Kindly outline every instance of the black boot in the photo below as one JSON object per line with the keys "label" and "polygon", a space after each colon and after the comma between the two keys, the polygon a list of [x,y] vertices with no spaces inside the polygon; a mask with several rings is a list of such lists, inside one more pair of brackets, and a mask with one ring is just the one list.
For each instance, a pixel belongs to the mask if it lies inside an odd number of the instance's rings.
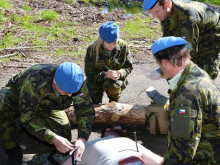
{"label": "black boot", "polygon": [[17,145],[17,146],[11,149],[5,149],[5,150],[8,155],[7,165],[21,165],[23,157],[22,148],[21,150],[20,145]]}

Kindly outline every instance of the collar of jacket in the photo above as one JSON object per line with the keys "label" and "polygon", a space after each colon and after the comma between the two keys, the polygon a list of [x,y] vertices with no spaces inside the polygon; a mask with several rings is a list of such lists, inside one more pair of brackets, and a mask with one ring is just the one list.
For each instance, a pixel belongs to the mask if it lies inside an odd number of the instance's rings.
{"label": "collar of jacket", "polygon": [[176,86],[176,87],[173,91],[169,89],[168,92],[171,96],[170,97],[179,90],[180,86],[180,84],[182,84],[186,79],[186,77],[190,71],[194,68],[195,64],[191,61],[190,60],[184,69],[180,78]]}

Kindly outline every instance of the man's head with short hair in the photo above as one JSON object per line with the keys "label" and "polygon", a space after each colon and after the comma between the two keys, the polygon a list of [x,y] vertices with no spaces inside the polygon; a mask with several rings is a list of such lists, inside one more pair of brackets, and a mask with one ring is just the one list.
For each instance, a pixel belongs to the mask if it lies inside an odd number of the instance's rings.
{"label": "man's head with short hair", "polygon": [[172,1],[170,0],[144,0],[143,7],[144,11],[149,11],[151,13],[154,18],[158,18],[160,21],[164,21],[166,18],[171,16]]}
{"label": "man's head with short hair", "polygon": [[186,40],[180,37],[168,36],[170,37],[164,37],[159,39],[152,44],[151,49],[154,56],[157,61],[157,62],[161,63],[162,59],[168,60],[173,66],[178,66],[178,67],[182,66],[182,63],[188,58],[190,58],[190,54],[189,51],[186,46],[188,44]]}
{"label": "man's head with short hair", "polygon": [[151,47],[152,53],[154,56],[158,65],[159,65],[163,72],[166,77],[170,79],[172,78],[182,70],[183,70],[189,61],[190,59],[190,55],[189,51],[186,46],[187,45],[187,41],[184,39],[180,37],[168,36],[170,37],[164,37],[157,40],[153,43]]}
{"label": "man's head with short hair", "polygon": [[165,1],[170,2],[168,3],[172,3],[172,1],[170,0],[144,0],[143,5],[143,7],[144,11],[151,10],[153,7],[154,9],[154,7],[157,3],[164,8],[165,8]]}

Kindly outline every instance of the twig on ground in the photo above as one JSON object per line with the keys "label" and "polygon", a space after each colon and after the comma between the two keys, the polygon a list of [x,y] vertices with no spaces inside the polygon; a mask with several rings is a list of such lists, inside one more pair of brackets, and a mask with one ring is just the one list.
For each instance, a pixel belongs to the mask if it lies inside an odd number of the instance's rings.
{"label": "twig on ground", "polygon": [[21,53],[23,57],[27,58],[27,57],[24,53],[20,51],[20,53]]}
{"label": "twig on ground", "polygon": [[11,54],[5,54],[7,55],[0,56],[0,58],[5,58],[13,56],[16,56],[18,52],[15,52]]}

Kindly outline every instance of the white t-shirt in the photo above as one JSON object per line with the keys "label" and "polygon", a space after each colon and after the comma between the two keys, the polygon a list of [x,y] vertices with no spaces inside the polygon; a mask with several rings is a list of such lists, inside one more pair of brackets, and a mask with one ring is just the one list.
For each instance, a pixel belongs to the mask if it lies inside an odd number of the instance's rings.
{"label": "white t-shirt", "polygon": [[[151,152],[149,150],[144,147],[140,144],[138,144],[139,153],[138,151],[137,153],[136,143],[132,140],[128,138],[124,137],[118,137],[111,136],[103,138],[86,142],[85,150],[82,157],[81,161],[81,165],[117,165],[117,163],[121,160],[126,158],[130,156],[136,156],[145,155],[141,153],[147,152]],[[145,159],[144,162],[147,160],[143,157]]]}

